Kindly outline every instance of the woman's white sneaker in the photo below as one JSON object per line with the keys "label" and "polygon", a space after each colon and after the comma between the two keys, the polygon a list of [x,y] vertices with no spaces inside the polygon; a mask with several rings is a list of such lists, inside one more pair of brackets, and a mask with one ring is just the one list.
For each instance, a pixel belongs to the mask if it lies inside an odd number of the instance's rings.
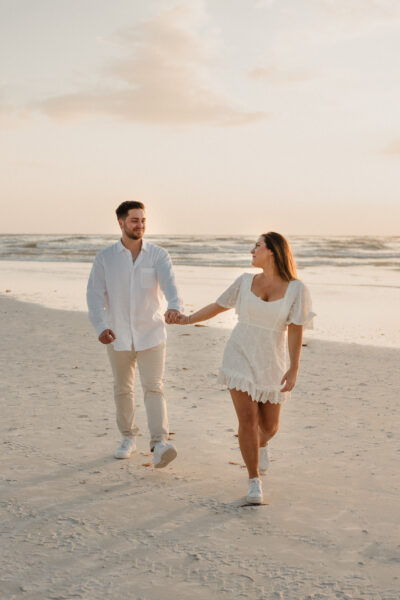
{"label": "woman's white sneaker", "polygon": [[261,504],[263,501],[263,497],[261,480],[258,478],[250,478],[248,486],[248,493],[246,499],[248,503],[253,504]]}
{"label": "woman's white sneaker", "polygon": [[162,468],[166,467],[169,463],[175,459],[177,455],[177,450],[173,444],[169,444],[165,441],[161,441],[156,443],[154,447],[153,458],[154,468]]}
{"label": "woman's white sneaker", "polygon": [[124,436],[120,445],[114,454],[115,458],[122,459],[126,459],[130,457],[132,453],[136,450],[136,441],[135,437],[130,437]]}
{"label": "woman's white sneaker", "polygon": [[269,468],[270,461],[268,444],[267,446],[261,447],[259,449],[259,470],[260,474],[265,474]]}

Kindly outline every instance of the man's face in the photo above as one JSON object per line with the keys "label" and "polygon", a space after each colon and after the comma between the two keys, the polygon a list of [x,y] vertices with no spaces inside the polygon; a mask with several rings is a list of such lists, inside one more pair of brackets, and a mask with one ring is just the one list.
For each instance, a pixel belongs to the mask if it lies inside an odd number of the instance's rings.
{"label": "man's face", "polygon": [[119,224],[123,233],[129,238],[135,240],[141,239],[145,232],[146,219],[144,210],[140,209],[130,209],[125,219],[120,219]]}

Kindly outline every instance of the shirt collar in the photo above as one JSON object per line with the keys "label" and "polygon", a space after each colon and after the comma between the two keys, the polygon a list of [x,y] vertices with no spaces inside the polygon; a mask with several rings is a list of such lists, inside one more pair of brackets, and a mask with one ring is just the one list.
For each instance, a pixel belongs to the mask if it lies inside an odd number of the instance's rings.
{"label": "shirt collar", "polygon": [[[130,252],[129,251],[122,243],[121,239],[119,239],[117,243],[117,248],[118,252],[126,251]],[[148,249],[149,242],[145,241],[147,240],[142,239],[142,244],[141,251],[142,251],[146,252]]]}

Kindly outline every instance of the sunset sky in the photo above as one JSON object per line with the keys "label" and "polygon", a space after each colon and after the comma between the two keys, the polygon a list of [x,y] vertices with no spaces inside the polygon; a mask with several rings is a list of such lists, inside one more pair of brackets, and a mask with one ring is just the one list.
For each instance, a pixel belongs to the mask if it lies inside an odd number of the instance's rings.
{"label": "sunset sky", "polygon": [[0,0],[0,137],[1,183],[0,233],[116,233],[114,208],[125,199],[141,200],[148,206],[149,233],[257,233],[262,230],[275,230],[288,234],[397,234],[400,217],[400,0],[78,0]]}

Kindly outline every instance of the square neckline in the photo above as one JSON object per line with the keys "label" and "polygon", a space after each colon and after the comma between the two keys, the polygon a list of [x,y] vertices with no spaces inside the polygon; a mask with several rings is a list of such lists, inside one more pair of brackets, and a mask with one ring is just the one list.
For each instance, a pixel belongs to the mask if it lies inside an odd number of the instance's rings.
{"label": "square neckline", "polygon": [[281,298],[275,300],[269,301],[271,300],[264,300],[255,294],[252,290],[252,285],[255,278],[258,274],[251,276],[249,290],[252,296],[253,296],[257,299],[265,304],[272,304],[278,302],[280,302],[285,299],[290,285],[294,280],[290,280],[285,291],[284,296]]}

